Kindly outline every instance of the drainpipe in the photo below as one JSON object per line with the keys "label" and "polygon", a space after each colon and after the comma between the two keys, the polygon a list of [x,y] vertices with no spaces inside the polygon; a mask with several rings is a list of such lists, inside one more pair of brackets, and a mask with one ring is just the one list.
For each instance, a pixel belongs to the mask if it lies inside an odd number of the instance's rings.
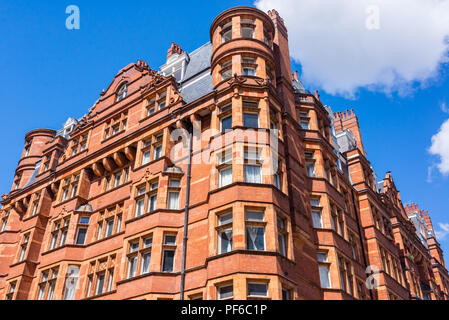
{"label": "drainpipe", "polygon": [[185,207],[184,226],[183,248],[182,259],[181,273],[180,294],[180,300],[184,300],[185,280],[186,258],[187,245],[188,235],[188,220],[190,201],[190,193],[191,175],[193,144],[193,125],[191,119],[184,120],[185,125],[189,134],[189,144],[188,149],[189,147],[188,164],[187,174],[186,197]]}
{"label": "drainpipe", "polygon": [[[351,190],[352,200],[353,205],[357,223],[358,231],[359,236],[361,245],[363,259],[365,267],[366,269],[368,265],[367,261],[366,254],[364,246],[364,237],[362,234],[360,223],[360,216],[358,211],[354,194],[354,190]],[[369,289],[369,293],[371,298],[372,301],[374,298],[373,294],[372,289]]]}

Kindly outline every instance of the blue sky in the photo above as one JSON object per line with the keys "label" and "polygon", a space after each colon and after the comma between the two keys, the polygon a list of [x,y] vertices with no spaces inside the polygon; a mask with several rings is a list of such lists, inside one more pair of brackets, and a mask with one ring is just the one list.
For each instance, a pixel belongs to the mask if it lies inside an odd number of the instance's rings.
{"label": "blue sky", "polygon": [[[5,194],[10,190],[15,169],[23,148],[25,134],[33,128],[46,128],[59,129],[68,117],[81,117],[97,100],[102,89],[106,88],[118,70],[137,59],[146,60],[154,70],[165,62],[166,54],[172,40],[189,52],[209,41],[209,27],[216,15],[228,8],[239,5],[253,5],[253,1],[231,1],[212,3],[208,1],[181,1],[170,9],[165,2],[136,1],[114,2],[102,0],[93,1],[75,0],[70,2],[60,1],[39,1],[1,0],[0,5],[0,28],[2,35],[0,46],[0,96],[3,124],[0,128],[0,147],[4,154],[0,161],[0,191]],[[436,229],[440,229],[437,223],[448,224],[449,178],[442,175],[437,168],[433,168],[430,181],[427,170],[438,162],[438,158],[426,152],[431,145],[431,138],[449,117],[440,107],[443,102],[449,103],[449,77],[447,64],[438,64],[437,74],[428,81],[412,81],[406,93],[402,92],[369,89],[365,86],[356,87],[350,95],[336,92],[329,83],[321,82],[312,77],[305,78],[304,85],[311,91],[318,89],[323,102],[337,112],[353,107],[359,118],[365,147],[368,157],[380,179],[384,177],[386,171],[391,171],[405,204],[414,201],[430,212]],[[81,10],[81,29],[68,31],[65,27],[66,6],[76,4]],[[295,62],[293,69],[314,71],[312,63],[301,65]],[[449,250],[449,238],[441,241],[444,249]],[[302,43],[303,47],[321,45],[316,43]],[[289,33],[292,42],[296,35],[294,31]],[[315,74],[326,72],[318,69]]]}

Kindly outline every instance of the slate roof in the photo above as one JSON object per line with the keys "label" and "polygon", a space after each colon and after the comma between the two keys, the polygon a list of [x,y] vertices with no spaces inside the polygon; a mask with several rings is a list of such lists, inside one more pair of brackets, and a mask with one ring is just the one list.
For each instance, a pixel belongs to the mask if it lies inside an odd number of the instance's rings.
{"label": "slate roof", "polygon": [[189,54],[190,59],[187,65],[183,81],[180,85],[180,92],[186,103],[190,103],[205,95],[206,95],[214,90],[212,83],[212,78],[210,70],[211,64],[212,44],[209,42]]}

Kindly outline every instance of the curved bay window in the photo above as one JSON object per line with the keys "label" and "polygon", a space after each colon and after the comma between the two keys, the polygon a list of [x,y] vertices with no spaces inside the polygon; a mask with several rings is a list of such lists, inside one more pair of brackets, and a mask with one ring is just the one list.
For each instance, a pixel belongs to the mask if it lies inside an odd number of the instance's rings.
{"label": "curved bay window", "polygon": [[242,74],[245,76],[256,76],[257,65],[256,60],[255,58],[247,56],[243,56],[242,59]]}
{"label": "curved bay window", "polygon": [[221,36],[222,38],[222,43],[225,43],[231,40],[232,40],[232,20],[231,22],[230,20],[223,25],[222,26]]}
{"label": "curved bay window", "polygon": [[229,59],[227,60],[221,64],[221,69],[220,74],[221,72],[221,77],[223,81],[231,78],[232,76],[232,59]]}
{"label": "curved bay window", "polygon": [[241,19],[241,30],[242,38],[244,38],[253,39],[254,37],[255,25],[253,20],[251,19]]}
{"label": "curved bay window", "polygon": [[116,102],[120,101],[127,97],[128,91],[128,83],[126,82],[120,86],[116,93]]}

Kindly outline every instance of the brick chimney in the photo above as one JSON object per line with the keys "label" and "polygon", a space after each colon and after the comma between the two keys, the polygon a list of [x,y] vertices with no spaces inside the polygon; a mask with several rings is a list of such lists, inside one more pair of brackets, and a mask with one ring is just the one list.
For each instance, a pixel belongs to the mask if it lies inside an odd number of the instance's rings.
{"label": "brick chimney", "polygon": [[356,115],[352,109],[344,112],[340,112],[334,113],[334,124],[336,133],[348,129],[352,132],[357,143],[358,148],[365,157],[366,155],[362,140],[360,127],[359,124],[358,119]]}
{"label": "brick chimney", "polygon": [[173,42],[172,41],[171,46],[168,50],[167,57],[167,59],[174,54],[182,54],[184,52],[182,48],[178,45]]}
{"label": "brick chimney", "polygon": [[273,49],[275,53],[276,61],[276,69],[277,89],[279,96],[283,98],[285,111],[289,113],[294,119],[299,121],[297,118],[297,113],[295,107],[293,90],[292,89],[292,74],[288,38],[288,33],[283,20],[275,9],[268,11],[268,15],[273,22],[275,29],[273,41]]}

